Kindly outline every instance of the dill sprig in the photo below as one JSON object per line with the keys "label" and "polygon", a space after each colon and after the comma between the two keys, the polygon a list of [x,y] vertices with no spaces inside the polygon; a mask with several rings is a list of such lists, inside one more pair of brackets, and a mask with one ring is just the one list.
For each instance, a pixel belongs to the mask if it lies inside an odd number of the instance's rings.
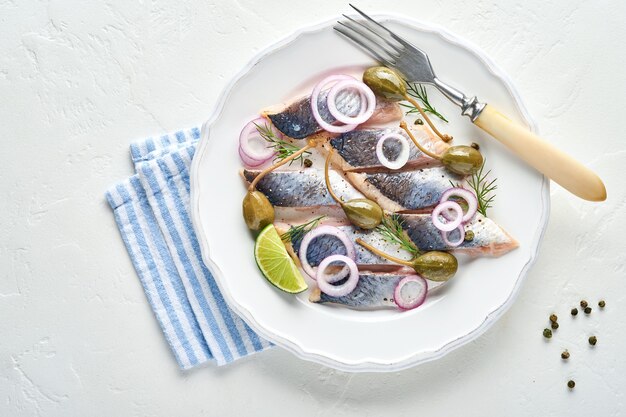
{"label": "dill sprig", "polygon": [[281,235],[281,239],[286,242],[292,242],[300,240],[304,235],[317,226],[321,219],[327,216],[323,215],[301,225],[296,226],[292,226],[289,230]]}
{"label": "dill sprig", "polygon": [[491,208],[496,195],[494,192],[497,189],[496,178],[489,180],[490,170],[483,174],[486,158],[480,168],[480,169],[467,180],[468,185],[476,194],[478,201],[478,211],[487,218],[487,209]]}
{"label": "dill sprig", "polygon": [[[423,105],[423,109],[425,113],[429,113],[437,117],[448,124],[448,120],[431,105],[429,101],[427,92],[424,86],[420,84],[414,83],[407,83],[407,93],[411,96],[420,101]],[[404,107],[409,108],[406,114],[419,113],[419,111],[415,107],[410,104],[406,103],[399,103]]]}
{"label": "dill sprig", "polygon": [[[280,161],[290,156],[294,153],[300,150],[300,148],[277,137],[272,129],[267,123],[262,126],[254,123],[258,132],[263,139],[269,143],[268,147],[273,148],[276,152],[273,162]],[[304,159],[311,155],[311,152],[306,151],[289,162],[289,165],[298,160],[302,166],[304,162]]]}
{"label": "dill sprig", "polygon": [[398,214],[393,214],[390,216],[386,215],[384,216],[380,225],[376,229],[387,241],[398,246],[414,255],[418,255],[420,252],[413,242],[408,237],[404,231],[403,224],[403,220]]}

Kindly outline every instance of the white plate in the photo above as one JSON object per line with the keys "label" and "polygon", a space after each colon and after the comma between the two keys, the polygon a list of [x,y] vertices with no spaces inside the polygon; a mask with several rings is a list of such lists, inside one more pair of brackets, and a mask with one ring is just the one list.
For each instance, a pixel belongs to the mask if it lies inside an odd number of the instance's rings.
{"label": "white plate", "polygon": [[[309,303],[306,293],[296,296],[282,293],[267,283],[258,270],[253,257],[254,241],[241,216],[241,203],[246,191],[238,172],[241,166],[237,151],[239,133],[242,126],[262,108],[285,101],[312,86],[323,75],[340,68],[373,65],[372,60],[332,31],[333,20],[300,31],[261,52],[230,83],[222,94],[213,114],[207,122],[192,167],[191,183],[193,219],[205,262],[213,274],[231,308],[262,336],[302,358],[347,371],[394,371],[438,358],[477,337],[498,319],[513,302],[528,269],[534,261],[549,214],[549,184],[542,176],[525,166],[477,128],[452,105],[433,90],[430,96],[442,113],[449,117],[450,123],[444,128],[454,135],[456,143],[478,142],[490,168],[498,178],[498,189],[495,206],[488,214],[521,242],[518,249],[497,259],[483,258],[470,261],[461,258],[458,275],[441,291],[436,292],[418,309],[404,313],[392,310],[364,312]],[[394,16],[378,16],[391,28],[426,51],[438,76],[469,94],[474,94],[534,130],[534,126],[510,80],[487,56],[475,47],[441,28]]]}

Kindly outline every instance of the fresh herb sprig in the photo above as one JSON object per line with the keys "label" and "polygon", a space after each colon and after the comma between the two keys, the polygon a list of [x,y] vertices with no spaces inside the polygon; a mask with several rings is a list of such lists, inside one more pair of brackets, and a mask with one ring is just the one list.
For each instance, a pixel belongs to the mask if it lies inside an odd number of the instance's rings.
{"label": "fresh herb sprig", "polygon": [[492,207],[493,202],[496,196],[495,191],[497,189],[496,178],[490,179],[488,178],[492,170],[490,170],[483,174],[486,161],[485,159],[480,169],[467,180],[469,187],[473,190],[477,197],[478,201],[478,210],[483,216],[487,217],[487,210]]}
{"label": "fresh herb sprig", "polygon": [[[411,96],[420,101],[423,105],[423,109],[425,113],[429,113],[437,117],[448,124],[448,120],[431,105],[429,101],[427,92],[424,86],[420,84],[414,83],[408,83],[407,93]],[[413,105],[405,103],[399,103],[404,107],[409,108],[406,114],[418,113],[419,111]]]}
{"label": "fresh herb sprig", "polygon": [[403,219],[397,214],[383,216],[382,222],[376,229],[387,241],[398,246],[416,256],[420,254],[420,252],[413,242],[408,237],[405,233],[403,227]]}
{"label": "fresh herb sprig", "polygon": [[301,225],[291,227],[289,230],[281,235],[281,239],[286,242],[292,242],[300,240],[304,235],[317,226],[322,219],[327,216],[323,215]]}
{"label": "fresh herb sprig", "polygon": [[[273,148],[276,152],[273,162],[280,161],[290,156],[301,149],[300,148],[277,137],[274,132],[268,124],[260,125],[255,123],[256,129],[262,138],[269,143],[268,147]],[[306,157],[311,156],[311,152],[306,151],[289,162],[289,165],[298,160],[302,166]]]}

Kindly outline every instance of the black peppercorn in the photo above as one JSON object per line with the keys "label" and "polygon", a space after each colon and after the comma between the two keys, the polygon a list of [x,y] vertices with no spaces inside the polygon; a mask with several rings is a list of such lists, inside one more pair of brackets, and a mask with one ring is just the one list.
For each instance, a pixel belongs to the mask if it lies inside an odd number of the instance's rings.
{"label": "black peppercorn", "polygon": [[599,301],[598,305],[600,308],[604,308],[605,306],[606,305],[604,300],[600,300],[602,301]]}
{"label": "black peppercorn", "polygon": [[595,346],[597,342],[597,337],[595,336],[590,336],[588,340],[589,344],[593,346]]}
{"label": "black peppercorn", "polygon": [[545,328],[543,331],[543,336],[546,338],[551,338],[552,336],[552,330]]}
{"label": "black peppercorn", "polygon": [[571,389],[573,389],[575,386],[575,382],[573,380],[569,380],[567,384],[567,386]]}
{"label": "black peppercorn", "polygon": [[557,322],[558,318],[557,315],[553,314],[551,314],[549,318],[549,320],[553,323]]}
{"label": "black peppercorn", "polygon": [[583,309],[587,307],[588,305],[587,301],[583,300],[581,300],[580,303],[580,305]]}
{"label": "black peppercorn", "polygon": [[552,322],[551,324],[551,328],[554,330],[558,329],[559,325],[558,322]]}
{"label": "black peppercorn", "polygon": [[312,161],[308,158],[304,160],[304,166],[308,168],[312,166]]}
{"label": "black peppercorn", "polygon": [[569,350],[566,350],[561,353],[561,358],[565,360],[569,359],[570,355],[571,354],[567,351]]}
{"label": "black peppercorn", "polygon": [[572,310],[571,308],[571,314],[572,316],[576,316],[578,314],[578,310],[577,308],[573,308]]}
{"label": "black peppercorn", "polygon": [[592,312],[592,308],[591,307],[587,307],[584,309],[584,313],[586,314],[590,314]]}

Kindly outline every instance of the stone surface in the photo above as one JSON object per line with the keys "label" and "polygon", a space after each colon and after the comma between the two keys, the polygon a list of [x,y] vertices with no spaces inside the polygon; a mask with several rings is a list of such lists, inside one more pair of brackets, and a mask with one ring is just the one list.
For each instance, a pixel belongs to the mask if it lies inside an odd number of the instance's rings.
{"label": "stone surface", "polygon": [[[531,0],[452,2],[360,1],[365,10],[393,11],[440,24],[478,44],[511,75],[545,136],[597,170],[606,181],[609,197],[605,204],[586,204],[553,185],[551,218],[539,258],[512,309],[482,337],[438,361],[395,374],[347,374],[302,361],[277,348],[221,369],[211,366],[183,374],[177,369],[143,294],[102,193],[113,182],[132,172],[126,151],[130,140],[203,122],[224,85],[254,53],[297,28],[349,10],[346,3],[292,1],[120,1],[86,2],[74,0],[0,1],[0,237],[0,416],[163,416],[180,415],[261,416],[295,414],[302,416],[457,415],[623,416],[626,367],[625,277],[626,193],[623,176],[626,159],[622,122],[626,56],[626,3],[620,0],[550,2]],[[549,342],[541,334],[552,312],[559,314],[561,326]],[[595,307],[591,315],[568,316],[570,308],[583,297]],[[599,343],[591,349],[586,338],[597,334]],[[565,363],[559,353],[567,347],[572,355]],[[596,306],[601,297],[608,303],[602,312]],[[569,378],[577,381],[574,391],[566,389]]]}

